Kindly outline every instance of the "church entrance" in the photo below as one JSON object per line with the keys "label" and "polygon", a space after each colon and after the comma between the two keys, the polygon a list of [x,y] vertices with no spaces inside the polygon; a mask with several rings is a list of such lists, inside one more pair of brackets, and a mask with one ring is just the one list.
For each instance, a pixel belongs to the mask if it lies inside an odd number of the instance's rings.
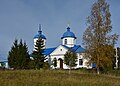
{"label": "church entrance", "polygon": [[60,69],[63,69],[63,61],[60,57],[58,60],[60,61]]}

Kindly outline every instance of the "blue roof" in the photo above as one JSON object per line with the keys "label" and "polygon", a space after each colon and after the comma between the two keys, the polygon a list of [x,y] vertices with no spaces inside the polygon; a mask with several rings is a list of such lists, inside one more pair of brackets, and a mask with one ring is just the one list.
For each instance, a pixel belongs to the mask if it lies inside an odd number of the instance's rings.
{"label": "blue roof", "polygon": [[42,31],[38,31],[38,34],[34,36],[34,40],[36,38],[42,37],[40,38],[45,39],[47,38],[42,34]]}
{"label": "blue roof", "polygon": [[[79,45],[74,45],[74,47],[68,47],[64,45],[61,45],[67,49],[71,49],[77,53],[84,53],[85,51],[86,50]],[[51,54],[56,48],[57,47],[53,48],[46,48],[43,53],[43,55],[47,55],[46,56]]]}
{"label": "blue roof", "polygon": [[80,46],[81,45],[74,45],[74,47],[72,47],[72,50],[76,51]]}
{"label": "blue roof", "polygon": [[85,49],[80,46],[79,47],[78,49],[77,47],[76,53],[84,53],[85,51]]}
{"label": "blue roof", "polygon": [[[51,54],[56,48],[48,48],[44,49],[44,50],[42,54],[46,56]],[[31,52],[30,57],[32,57],[33,56]]]}
{"label": "blue roof", "polygon": [[[74,47],[68,47],[64,45],[61,45],[64,47],[69,50],[70,49],[71,49],[77,53],[84,53],[85,51],[86,50],[79,45],[74,45]],[[43,53],[43,55],[47,56],[51,54],[56,48],[57,47],[53,48],[46,48]],[[29,55],[32,57],[32,54]]]}
{"label": "blue roof", "polygon": [[[86,50],[79,45],[74,45],[74,47],[68,47],[64,45],[61,45],[67,49],[71,49],[77,53],[84,53],[85,51]],[[46,54],[46,56],[51,54],[56,48],[57,47],[53,48],[46,48],[43,53],[45,56]]]}
{"label": "blue roof", "polygon": [[72,37],[76,39],[75,34],[74,33],[70,31],[70,27],[67,27],[67,31],[65,32],[61,38],[62,39],[66,37]]}
{"label": "blue roof", "polygon": [[62,46],[66,47],[64,48],[71,49],[77,53],[84,53],[85,51],[86,50],[79,45],[74,45],[74,47],[68,47],[64,45]]}
{"label": "blue roof", "polygon": [[92,63],[92,67],[96,67],[96,63]]}
{"label": "blue roof", "polygon": [[43,55],[49,55],[57,48],[46,48],[43,53]]}

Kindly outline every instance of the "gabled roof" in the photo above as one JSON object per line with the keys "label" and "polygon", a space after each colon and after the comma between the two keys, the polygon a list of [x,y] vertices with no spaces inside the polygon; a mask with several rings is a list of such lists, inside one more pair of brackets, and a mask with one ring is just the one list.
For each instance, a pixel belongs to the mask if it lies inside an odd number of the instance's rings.
{"label": "gabled roof", "polygon": [[80,46],[78,47],[80,48],[76,48],[78,49],[74,52],[79,53],[84,53],[85,51],[85,49]]}
{"label": "gabled roof", "polygon": [[[86,50],[79,45],[74,45],[74,47],[70,47],[63,45],[62,46],[68,50],[71,49],[77,53],[84,53],[85,51]],[[46,48],[43,53],[43,55],[47,56],[51,54],[57,47],[53,48]]]}
{"label": "gabled roof", "polygon": [[[43,53],[42,54],[46,56],[51,54],[56,48],[57,47],[53,48],[48,48],[44,49]],[[30,57],[32,57],[33,56],[31,52]]]}
{"label": "gabled roof", "polygon": [[74,47],[72,47],[72,50],[75,51],[81,46],[79,45],[74,45]]}
{"label": "gabled roof", "polygon": [[71,49],[77,53],[84,53],[85,51],[86,50],[79,45],[74,45],[74,47],[68,47],[64,45],[62,46],[66,47],[64,48]]}
{"label": "gabled roof", "polygon": [[50,55],[56,48],[57,47],[53,48],[46,48],[43,53],[43,55]]}
{"label": "gabled roof", "polygon": [[70,49],[70,47],[63,45],[61,45],[67,49]]}

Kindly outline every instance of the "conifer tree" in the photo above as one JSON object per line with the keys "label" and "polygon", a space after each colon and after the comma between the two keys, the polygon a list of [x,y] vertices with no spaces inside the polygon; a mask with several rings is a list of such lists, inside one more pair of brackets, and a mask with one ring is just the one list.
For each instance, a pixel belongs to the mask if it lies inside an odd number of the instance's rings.
{"label": "conifer tree", "polygon": [[28,65],[30,60],[30,58],[27,46],[25,42],[24,43],[23,45],[22,40],[21,38],[19,45],[18,42],[17,38],[14,42],[13,46],[12,46],[10,51],[9,52],[8,59],[8,63],[10,67],[10,68],[19,69],[28,69]]}
{"label": "conifer tree", "polygon": [[17,64],[16,60],[19,54],[18,53],[18,40],[16,38],[15,40],[12,47],[11,48],[10,52],[9,50],[8,59],[8,63],[10,68],[12,68],[16,69],[17,68]]}
{"label": "conifer tree", "polygon": [[43,54],[44,48],[44,43],[42,42],[44,42],[42,38],[40,36],[36,42],[35,49],[33,52],[33,57],[36,70],[37,69],[43,68],[43,66],[45,62],[44,63],[45,58]]}
{"label": "conifer tree", "polygon": [[96,63],[97,72],[99,75],[99,72],[100,68],[104,69],[108,68],[112,68],[114,57],[114,45],[116,42],[118,38],[118,35],[115,34],[111,35],[112,28],[111,23],[111,18],[110,20],[111,15],[109,10],[109,6],[111,6],[105,1],[107,0],[98,0],[98,1],[94,3],[91,9],[91,13],[89,17],[88,15],[87,22],[87,28],[84,33],[83,38],[83,43],[85,46],[87,54],[87,57],[90,58],[90,63]]}
{"label": "conifer tree", "polygon": [[28,50],[26,43],[25,41],[23,45],[22,40],[21,38],[19,45],[19,59],[18,57],[19,61],[18,59],[19,66],[20,68],[18,69],[28,69],[29,68],[28,64],[29,65],[30,58]]}

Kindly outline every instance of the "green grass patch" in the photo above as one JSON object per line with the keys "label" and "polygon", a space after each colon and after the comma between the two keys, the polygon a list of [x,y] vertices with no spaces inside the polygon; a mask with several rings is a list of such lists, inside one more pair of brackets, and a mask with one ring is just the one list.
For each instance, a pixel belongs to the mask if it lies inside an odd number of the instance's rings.
{"label": "green grass patch", "polygon": [[68,73],[68,71],[62,70],[50,70],[52,71],[48,70],[16,70],[12,71],[6,70],[8,71],[0,71],[0,86],[120,86],[120,77],[114,76],[104,75],[100,75],[85,73],[81,72],[77,70],[75,71],[71,71],[71,74]]}

